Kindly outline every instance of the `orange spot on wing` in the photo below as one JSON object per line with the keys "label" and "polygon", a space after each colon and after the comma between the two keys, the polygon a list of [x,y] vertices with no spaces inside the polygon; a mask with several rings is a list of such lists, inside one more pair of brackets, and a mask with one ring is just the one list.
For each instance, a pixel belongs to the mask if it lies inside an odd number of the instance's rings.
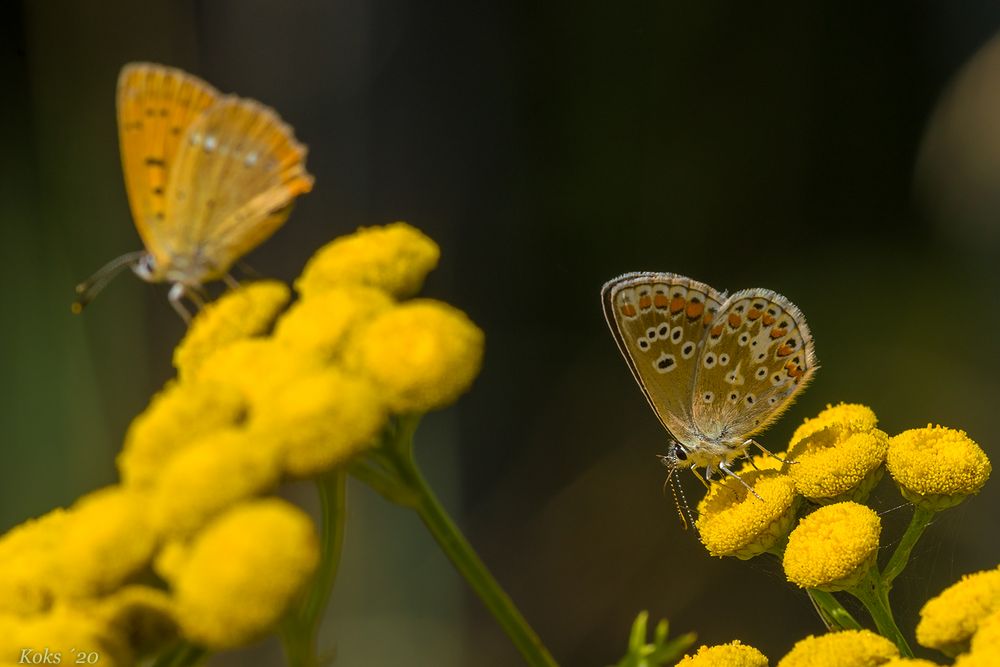
{"label": "orange spot on wing", "polygon": [[648,295],[644,295],[639,298],[638,304],[640,308],[644,310],[649,308],[652,304],[652,299]]}
{"label": "orange spot on wing", "polygon": [[770,333],[770,338],[775,339],[782,337],[787,333],[787,329],[773,328]]}
{"label": "orange spot on wing", "polygon": [[670,304],[670,309],[671,313],[676,313],[681,311],[685,306],[686,302],[684,298],[678,296],[673,298]]}
{"label": "orange spot on wing", "polygon": [[751,308],[747,314],[747,318],[752,321],[759,319],[763,313],[763,311],[753,308]]}
{"label": "orange spot on wing", "polygon": [[789,376],[793,378],[798,378],[804,374],[803,370],[794,364],[794,362],[788,362],[785,367]]}
{"label": "orange spot on wing", "polygon": [[635,306],[630,303],[625,303],[620,309],[623,315],[627,317],[634,317],[637,313]]}
{"label": "orange spot on wing", "polygon": [[692,302],[687,305],[686,312],[687,317],[691,319],[696,319],[701,316],[704,310],[704,304]]}
{"label": "orange spot on wing", "polygon": [[793,349],[787,345],[780,345],[777,350],[776,353],[778,357],[784,357],[789,355],[792,353]]}
{"label": "orange spot on wing", "polygon": [[663,309],[667,308],[669,304],[669,300],[666,295],[662,294],[657,294],[654,296],[653,303],[657,309]]}
{"label": "orange spot on wing", "polygon": [[729,326],[735,329],[739,327],[742,323],[742,317],[735,313],[730,313],[728,317],[728,322]]}
{"label": "orange spot on wing", "polygon": [[722,334],[724,329],[724,325],[720,324],[712,328],[710,332],[712,338],[719,338]]}
{"label": "orange spot on wing", "polygon": [[762,322],[765,326],[769,326],[775,322],[775,318],[771,315],[765,314],[763,317]]}

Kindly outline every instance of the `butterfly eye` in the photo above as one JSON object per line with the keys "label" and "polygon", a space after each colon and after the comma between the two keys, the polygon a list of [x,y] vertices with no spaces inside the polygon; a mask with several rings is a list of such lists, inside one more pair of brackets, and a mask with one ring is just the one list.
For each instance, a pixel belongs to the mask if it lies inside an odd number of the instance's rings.
{"label": "butterfly eye", "polygon": [[677,461],[683,461],[687,460],[688,456],[685,450],[679,445],[675,445],[674,450],[674,455]]}

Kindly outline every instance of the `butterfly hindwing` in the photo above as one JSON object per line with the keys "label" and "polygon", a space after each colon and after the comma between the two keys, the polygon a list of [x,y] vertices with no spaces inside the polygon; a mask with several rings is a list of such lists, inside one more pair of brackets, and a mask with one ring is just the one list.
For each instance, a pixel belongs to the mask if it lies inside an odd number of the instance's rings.
{"label": "butterfly hindwing", "polygon": [[[198,273],[200,281],[220,277],[234,261],[270,236],[285,220],[295,197],[310,190],[313,180],[304,167],[306,149],[295,140],[291,129],[270,109],[254,101],[226,95],[188,127],[178,150],[167,188],[167,221],[176,227],[170,235],[177,241],[171,251],[178,269]],[[181,266],[185,261],[198,266]]]}
{"label": "butterfly hindwing", "polygon": [[213,87],[201,80],[176,69],[148,63],[134,63],[123,67],[119,77],[117,91],[117,106],[119,137],[123,169],[130,206],[137,229],[147,249],[161,263],[168,260],[166,251],[170,233],[166,228],[166,187],[175,164],[177,151],[188,128],[205,110],[215,104],[220,95]]}
{"label": "butterfly hindwing", "polygon": [[697,361],[706,332],[725,298],[709,286],[679,275],[667,273],[631,273],[612,280],[602,290],[605,316],[621,351],[654,411],[674,437],[683,440],[690,439],[692,419],[691,396]]}
{"label": "butterfly hindwing", "polygon": [[725,301],[707,332],[705,343],[699,352],[691,402],[695,427],[703,434],[725,440],[745,438],[763,429],[783,413],[811,379],[818,366],[815,356],[813,340],[801,311],[785,297],[767,289],[750,289],[735,293]]}

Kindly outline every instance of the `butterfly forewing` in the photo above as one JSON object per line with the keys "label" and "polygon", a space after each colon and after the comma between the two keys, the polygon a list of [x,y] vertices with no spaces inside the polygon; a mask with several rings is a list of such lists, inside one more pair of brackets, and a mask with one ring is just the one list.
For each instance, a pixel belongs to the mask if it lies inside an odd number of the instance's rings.
{"label": "butterfly forewing", "polygon": [[781,414],[808,383],[817,367],[812,337],[800,310],[783,296],[767,289],[751,289],[735,293],[725,301],[706,333],[705,342],[698,354],[691,401],[694,427],[708,437],[726,441],[741,440],[764,428]]}
{"label": "butterfly forewing", "polygon": [[197,78],[175,69],[149,63],[134,63],[124,67],[119,77],[117,93],[117,108],[120,147],[127,192],[136,227],[146,247],[160,263],[167,261],[166,248],[170,237],[164,228],[166,217],[166,190],[170,174],[175,164],[177,151],[189,126],[208,108],[215,104],[220,95],[213,87]]}
{"label": "butterfly forewing", "polygon": [[226,96],[206,111],[188,127],[176,155],[176,165],[171,171],[167,191],[166,225],[174,226],[169,236],[177,241],[171,249],[174,271],[189,272],[200,281],[218,277],[227,271],[232,262],[269,237],[285,220],[295,197],[310,190],[313,180],[304,167],[306,148],[296,141],[290,128],[270,109],[251,100]]}
{"label": "butterfly forewing", "polygon": [[674,437],[685,441],[693,437],[691,396],[699,353],[707,331],[720,308],[724,297],[709,286],[679,275],[667,273],[632,273],[616,278],[605,285],[602,294],[606,318],[621,351],[654,411]]}

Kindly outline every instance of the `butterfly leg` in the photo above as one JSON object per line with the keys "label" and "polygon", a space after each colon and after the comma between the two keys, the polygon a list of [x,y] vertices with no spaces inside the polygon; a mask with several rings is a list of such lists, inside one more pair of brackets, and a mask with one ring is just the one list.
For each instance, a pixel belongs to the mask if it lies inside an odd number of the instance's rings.
{"label": "butterfly leg", "polygon": [[728,465],[724,462],[721,462],[718,467],[721,471],[730,477],[734,478],[759,500],[763,501],[762,497],[734,471],[730,469]]}
{"label": "butterfly leg", "polygon": [[702,477],[694,467],[689,468],[699,481],[704,485],[706,489],[711,489],[710,485],[706,479]]}
{"label": "butterfly leg", "polygon": [[755,446],[765,454],[775,459],[783,464],[788,464],[792,465],[798,462],[782,458],[768,450],[755,440],[751,438],[744,442],[744,447],[751,445]]}
{"label": "butterfly leg", "polygon": [[185,307],[182,301],[183,297],[187,294],[187,287],[182,283],[174,283],[168,293],[168,299],[171,305],[184,321],[186,324],[190,325],[191,319],[191,314]]}
{"label": "butterfly leg", "polygon": [[229,289],[234,290],[239,289],[240,285],[239,281],[230,273],[226,273],[223,277],[223,281]]}

